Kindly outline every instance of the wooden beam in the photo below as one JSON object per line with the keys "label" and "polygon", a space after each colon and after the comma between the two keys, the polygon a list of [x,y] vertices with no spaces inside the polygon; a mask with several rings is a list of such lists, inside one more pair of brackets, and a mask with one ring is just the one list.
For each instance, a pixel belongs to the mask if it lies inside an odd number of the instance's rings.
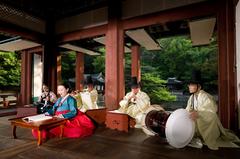
{"label": "wooden beam", "polygon": [[22,38],[30,40],[35,42],[42,43],[44,40],[44,34],[40,33],[24,28],[21,27],[16,25],[5,22],[0,20],[0,32],[16,36],[21,36]]}
{"label": "wooden beam", "polygon": [[167,10],[156,13],[145,15],[140,16],[123,20],[123,29],[125,30],[143,27],[151,25],[159,24],[163,24],[167,22],[169,22],[186,19],[204,16],[215,15],[217,11],[217,3],[214,1],[206,1],[208,2],[203,2],[190,5],[172,9]]}
{"label": "wooden beam", "polygon": [[38,46],[33,48],[27,49],[28,53],[37,53],[42,54],[43,50],[43,46]]}
{"label": "wooden beam", "polygon": [[107,29],[107,25],[103,25],[99,26],[83,29],[76,31],[68,33],[61,34],[57,36],[57,43],[59,43],[71,41],[87,38],[92,37],[98,36],[106,34]]}
{"label": "wooden beam", "polygon": [[[150,14],[122,20],[122,25],[124,30],[125,30],[142,27],[156,24],[160,24],[172,21],[174,21],[196,17],[215,15],[217,11],[217,6],[216,2],[208,1],[207,2],[203,2],[190,5],[159,12],[157,13]],[[71,41],[87,38],[92,37],[98,36],[106,34],[107,30],[107,24],[102,25],[89,28],[85,28],[75,31],[68,33],[59,34],[57,37],[57,43],[61,43]]]}

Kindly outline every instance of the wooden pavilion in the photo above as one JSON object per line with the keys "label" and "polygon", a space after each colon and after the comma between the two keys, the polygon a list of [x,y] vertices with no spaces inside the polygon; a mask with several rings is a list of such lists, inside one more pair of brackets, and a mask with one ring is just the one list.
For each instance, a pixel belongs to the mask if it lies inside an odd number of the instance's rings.
{"label": "wooden pavilion", "polygon": [[[125,49],[130,49],[132,60],[132,76],[136,76],[140,79],[140,47],[145,44],[132,39],[136,30],[138,36],[152,39],[153,45],[148,47],[151,49],[159,48],[154,43],[154,39],[158,36],[167,36],[178,33],[185,34],[189,34],[189,29],[188,25],[182,25],[195,20],[212,18],[216,20],[216,24],[213,30],[217,37],[218,45],[218,78],[219,114],[221,121],[226,128],[239,129],[238,123],[239,119],[238,110],[239,93],[240,89],[238,86],[240,82],[238,77],[240,73],[239,65],[238,48],[240,45],[236,39],[238,39],[239,31],[236,27],[238,21],[240,8],[238,0],[187,0],[179,1],[157,0],[76,0],[72,1],[68,0],[49,1],[37,0],[0,0],[0,36],[2,43],[10,48],[15,47],[13,50],[21,51],[22,60],[21,79],[21,88],[19,102],[23,105],[31,103],[32,96],[33,54],[40,54],[43,62],[43,82],[50,86],[52,90],[56,90],[57,83],[61,80],[61,58],[60,54],[61,48],[77,51],[76,66],[76,90],[81,87],[80,82],[83,78],[84,62],[84,54],[99,54],[94,48],[100,45],[105,45],[106,49],[105,69],[105,105],[110,110],[117,109],[119,100],[125,95],[124,74],[124,57]],[[8,42],[17,42],[12,45]],[[149,34],[149,38],[144,36]],[[20,47],[16,49],[19,44]]]}

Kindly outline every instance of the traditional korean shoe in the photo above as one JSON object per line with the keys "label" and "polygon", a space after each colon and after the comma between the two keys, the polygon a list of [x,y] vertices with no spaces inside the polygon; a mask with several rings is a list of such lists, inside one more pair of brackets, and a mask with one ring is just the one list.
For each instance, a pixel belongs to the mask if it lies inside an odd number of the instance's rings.
{"label": "traditional korean shoe", "polygon": [[142,125],[141,124],[135,124],[134,128],[140,128],[138,129],[142,128]]}
{"label": "traditional korean shoe", "polygon": [[197,138],[193,138],[189,144],[188,145],[188,146],[201,149],[203,147],[203,143],[202,143],[201,139]]}

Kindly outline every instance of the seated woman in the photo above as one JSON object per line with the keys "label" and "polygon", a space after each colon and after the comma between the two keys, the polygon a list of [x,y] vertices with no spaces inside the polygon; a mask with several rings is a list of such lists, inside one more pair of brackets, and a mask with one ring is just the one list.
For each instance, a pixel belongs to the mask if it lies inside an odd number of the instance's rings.
{"label": "seated woman", "polygon": [[[77,110],[76,100],[73,97],[69,95],[69,87],[65,84],[59,84],[57,90],[61,97],[57,100],[53,107],[53,109],[48,110],[48,113],[56,117],[69,119],[66,123],[64,127],[63,134],[64,137],[75,138],[88,136],[93,134],[94,126],[93,122],[83,113]],[[61,128],[57,127],[49,130],[42,131],[42,138],[45,139],[49,137],[59,136],[60,132],[60,129]],[[39,137],[37,136],[37,130],[33,130],[32,133],[35,138]]]}

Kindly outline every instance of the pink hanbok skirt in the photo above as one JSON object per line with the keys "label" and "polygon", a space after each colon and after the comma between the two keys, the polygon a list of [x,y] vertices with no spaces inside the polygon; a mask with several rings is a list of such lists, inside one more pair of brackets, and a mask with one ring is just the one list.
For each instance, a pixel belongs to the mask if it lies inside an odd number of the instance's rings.
{"label": "pink hanbok skirt", "polygon": [[[95,127],[92,121],[83,113],[79,111],[78,111],[77,115],[73,118],[68,120],[64,126],[63,133],[63,137],[73,138],[77,138],[84,137],[92,135]],[[43,140],[47,138],[51,138],[60,136],[60,127],[56,127],[49,130],[43,130],[41,134]],[[38,131],[34,129],[32,131],[33,136],[36,138],[38,138]],[[57,111],[56,114],[57,115],[61,114],[65,114],[70,111]]]}

